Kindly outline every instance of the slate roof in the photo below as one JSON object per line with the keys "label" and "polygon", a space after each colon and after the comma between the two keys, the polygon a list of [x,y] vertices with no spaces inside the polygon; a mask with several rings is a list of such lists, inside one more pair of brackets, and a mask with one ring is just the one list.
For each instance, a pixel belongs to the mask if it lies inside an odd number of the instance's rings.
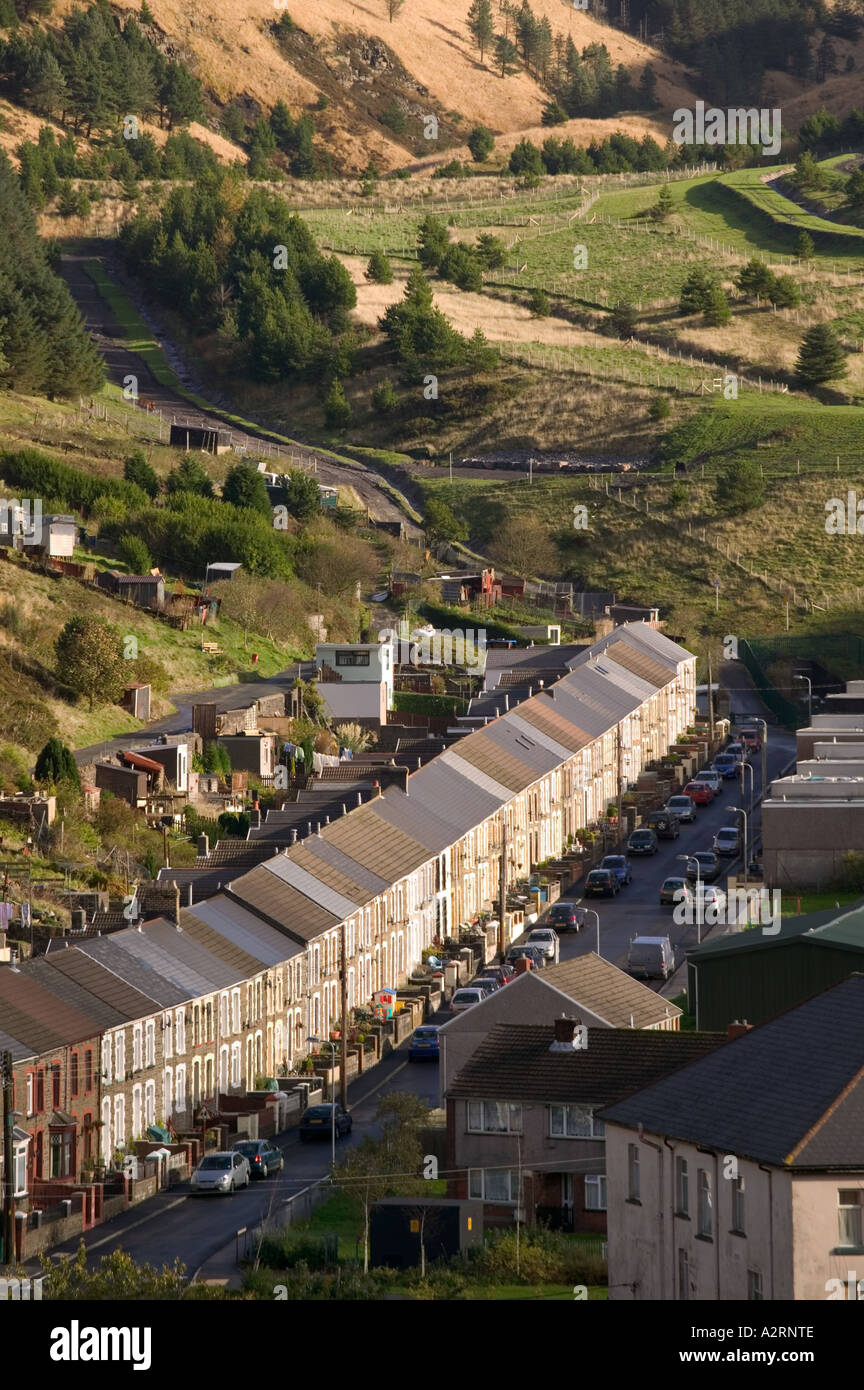
{"label": "slate roof", "polygon": [[608,1108],[602,1118],[630,1128],[642,1124],[647,1131],[771,1164],[795,1169],[864,1168],[864,976],[857,974],[728,1043],[720,1051]]}
{"label": "slate roof", "polygon": [[136,931],[129,929],[106,938],[97,938],[84,941],[76,949],[88,955],[118,980],[125,983],[140,994],[142,1001],[137,1017],[152,1013],[158,1008],[186,1002],[188,994],[174,985],[162,974],[155,970],[124,947],[124,939],[131,935],[139,935]]}
{"label": "slate roof", "polygon": [[588,1047],[567,1052],[550,1052],[554,1034],[550,1026],[500,1023],[491,1031],[450,1085],[447,1097],[531,1103],[553,1102],[606,1105],[663,1076],[719,1049],[727,1042],[724,1034],[642,1031],[626,1029],[588,1028]]}
{"label": "slate roof", "polygon": [[644,1029],[681,1015],[683,1010],[595,953],[591,952],[547,967],[538,976],[541,981],[558,989],[613,1027]]}
{"label": "slate roof", "polygon": [[7,966],[0,967],[0,1017],[6,1030],[24,1045],[33,1048],[37,1055],[97,1035],[100,1031],[99,1024],[91,1016],[68,1004],[34,980]]}

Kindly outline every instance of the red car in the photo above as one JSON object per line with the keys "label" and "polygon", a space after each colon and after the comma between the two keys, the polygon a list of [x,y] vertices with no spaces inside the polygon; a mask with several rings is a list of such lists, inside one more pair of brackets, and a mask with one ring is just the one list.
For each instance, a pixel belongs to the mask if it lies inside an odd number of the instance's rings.
{"label": "red car", "polygon": [[714,790],[709,784],[697,781],[691,781],[684,788],[684,793],[692,799],[694,803],[698,805],[711,803],[714,796]]}
{"label": "red car", "polygon": [[740,732],[739,739],[740,743],[747,749],[752,752],[760,752],[762,744],[761,732],[757,730],[753,730],[745,729]]}

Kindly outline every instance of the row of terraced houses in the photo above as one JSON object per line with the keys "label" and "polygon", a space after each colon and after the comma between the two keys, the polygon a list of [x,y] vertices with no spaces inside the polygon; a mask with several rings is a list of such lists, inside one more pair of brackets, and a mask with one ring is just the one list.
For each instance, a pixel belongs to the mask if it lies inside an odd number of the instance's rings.
{"label": "row of terraced houses", "polygon": [[200,1104],[254,1089],[256,1080],[302,1062],[310,1042],[338,1025],[343,951],[348,1009],[368,1004],[374,991],[402,984],[434,939],[448,935],[497,898],[503,844],[509,884],[564,849],[570,836],[602,815],[621,787],[667,750],[695,715],[695,657],[643,622],[623,626],[571,658],[568,675],[471,731],[406,779],[405,789],[395,786],[225,884],[209,899],[175,912],[135,927],[65,946],[40,958],[0,969],[0,1052],[12,1053],[15,1086],[14,1185],[19,1207],[77,1182],[84,1160],[107,1161],[156,1122],[190,1129]]}

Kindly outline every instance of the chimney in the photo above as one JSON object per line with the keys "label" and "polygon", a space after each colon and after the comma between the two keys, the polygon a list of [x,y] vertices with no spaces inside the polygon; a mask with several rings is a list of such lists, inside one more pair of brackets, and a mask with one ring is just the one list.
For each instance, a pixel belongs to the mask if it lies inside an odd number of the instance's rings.
{"label": "chimney", "polygon": [[188,885],[188,892],[187,903],[190,908],[193,906],[193,885],[191,881]]}
{"label": "chimney", "polygon": [[356,795],[357,797],[357,807],[362,806],[363,802],[362,792],[358,790]]}
{"label": "chimney", "polygon": [[209,855],[209,836],[203,833],[198,836],[197,845],[197,852],[199,857],[205,857]]}
{"label": "chimney", "polygon": [[256,801],[250,812],[250,827],[261,827],[261,812]]}
{"label": "chimney", "polygon": [[729,1040],[734,1040],[744,1035],[752,1029],[752,1025],[748,1024],[746,1020],[737,1020],[729,1024],[727,1028],[727,1036]]}
{"label": "chimney", "polygon": [[571,1052],[580,1048],[581,1019],[574,1017],[569,1017],[563,1014],[553,1021],[554,1039],[549,1050],[553,1052]]}
{"label": "chimney", "polygon": [[373,783],[373,787],[374,793],[376,797],[380,797],[382,795],[381,791],[380,784],[376,779]]}
{"label": "chimney", "polygon": [[291,845],[296,844],[298,835],[297,829],[292,827],[291,832]]}

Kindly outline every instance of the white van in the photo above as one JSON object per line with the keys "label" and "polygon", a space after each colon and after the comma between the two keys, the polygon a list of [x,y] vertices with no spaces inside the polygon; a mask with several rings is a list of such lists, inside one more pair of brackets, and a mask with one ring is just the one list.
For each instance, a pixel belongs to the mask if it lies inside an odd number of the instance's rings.
{"label": "white van", "polygon": [[636,978],[659,978],[665,981],[673,972],[675,967],[673,947],[668,936],[638,936],[631,940],[628,956],[628,972]]}

